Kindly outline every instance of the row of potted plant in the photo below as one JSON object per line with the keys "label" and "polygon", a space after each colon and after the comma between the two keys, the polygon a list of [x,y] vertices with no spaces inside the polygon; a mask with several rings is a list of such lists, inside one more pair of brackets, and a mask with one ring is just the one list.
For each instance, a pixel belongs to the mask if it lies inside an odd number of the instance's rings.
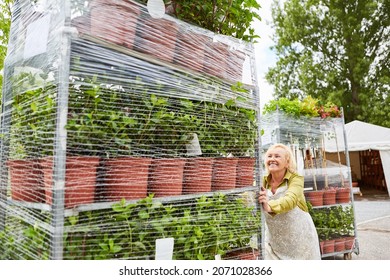
{"label": "row of potted plant", "polygon": [[[251,242],[261,231],[261,218],[259,212],[238,197],[219,194],[210,197],[203,196],[184,205],[176,204],[164,204],[153,199],[152,195],[133,203],[127,203],[123,200],[114,205],[109,209],[82,212],[75,216],[66,217],[64,232],[64,259],[74,260],[115,259],[154,259],[156,248],[155,240],[161,238],[174,238],[173,260],[213,260],[218,254],[224,259],[229,257],[229,252],[247,248],[252,252],[257,248],[252,248]],[[11,234],[9,227],[0,232],[0,246],[5,250],[0,250],[0,259],[48,259],[50,246],[48,232],[39,227],[32,226],[24,221],[13,220],[14,228]],[[15,235],[19,235],[17,242]]]}
{"label": "row of potted plant", "polygon": [[308,204],[309,212],[312,218],[318,233],[320,244],[322,254],[327,254],[337,252],[351,251],[354,247],[353,246],[355,240],[354,227],[354,219],[353,210],[351,205],[346,206],[338,205],[320,208],[314,208],[309,201]]}
{"label": "row of potted plant", "polygon": [[308,201],[314,206],[332,205],[337,204],[348,203],[350,202],[351,190],[349,187],[333,186],[319,190],[308,191],[304,192],[306,200]]}
{"label": "row of potted plant", "polygon": [[[86,153],[100,156],[113,157],[120,155],[149,155],[167,157],[179,157],[188,155],[187,146],[196,133],[202,154],[209,157],[253,155],[257,130],[256,111],[250,101],[251,93],[239,82],[232,85],[208,85],[213,81],[207,80],[182,81],[182,76],[177,77],[177,86],[144,78],[139,75],[128,76],[124,83],[102,77],[80,74],[79,78],[74,76],[69,88],[69,107],[67,128],[68,132],[68,149],[70,154],[79,154]],[[205,95],[205,99],[190,99],[183,96],[193,93],[194,89],[192,83],[197,83],[199,95]],[[43,104],[35,104],[42,108],[51,106],[43,99]],[[29,102],[35,98],[27,97]],[[51,112],[55,109],[53,105]]]}
{"label": "row of potted plant", "polygon": [[[117,200],[123,197],[127,199],[143,198],[149,193],[153,193],[157,196],[222,190],[253,185],[255,161],[253,155],[256,136],[256,111],[237,106],[235,99],[223,103],[166,97],[148,93],[148,89],[139,78],[128,82],[131,86],[124,89],[100,83],[94,77],[90,79],[73,77],[70,84],[68,105],[66,182],[68,189],[68,203],[69,207],[82,203],[91,203],[95,201],[96,193],[102,191],[101,199]],[[11,185],[22,184],[18,192],[14,188],[13,198],[41,202],[44,188],[48,199],[42,199],[51,204],[51,190],[53,170],[53,155],[56,107],[56,86],[50,83],[46,83],[37,89],[24,91],[22,86],[14,87],[19,89],[14,98],[14,109],[12,119],[15,138],[11,139],[14,147],[19,149],[12,150],[10,158],[17,159],[7,162],[11,172]],[[203,156],[187,155],[186,145],[193,139],[195,134],[198,138]],[[34,84],[34,77],[26,74],[21,76],[15,83],[29,79]],[[22,168],[29,168],[27,177],[20,172]],[[81,171],[84,175],[72,175],[71,171]],[[36,185],[37,194],[30,185]],[[72,189],[76,190],[76,195],[71,195]],[[21,157],[32,161],[20,161]],[[38,190],[43,181],[45,187]],[[96,190],[97,186],[105,186]],[[160,85],[159,91],[164,92]]]}
{"label": "row of potted plant", "polygon": [[[167,17],[157,18],[150,15],[145,5],[132,1],[94,0],[89,4],[89,11],[82,16],[74,19],[72,24],[83,34],[87,34],[127,48],[135,50],[166,62],[171,62],[186,68],[221,78],[233,81],[242,81],[242,70],[245,59],[245,51],[241,49],[239,41],[228,40],[236,43],[228,43],[224,40],[215,40],[214,35],[200,28],[196,28],[184,22],[180,23],[172,18]],[[241,39],[252,40],[256,37],[251,26],[247,26],[252,33],[237,32],[243,28],[247,21],[250,22],[259,16],[251,8],[251,6],[259,7],[255,1],[248,1],[247,5],[239,5],[235,8],[244,11],[247,17],[244,23],[240,16],[240,23],[235,22],[235,16],[239,12],[233,13],[229,12],[232,7],[224,7],[222,3],[217,4],[213,2],[208,3],[202,2],[201,7],[206,10],[214,6],[213,16],[219,12],[230,13],[223,18],[224,22],[219,26],[214,20],[210,22],[210,13],[200,10],[198,15],[194,14],[194,10],[199,6],[195,3],[177,2],[173,1],[174,8],[168,10],[173,17],[189,21],[218,34],[231,35]],[[215,23],[215,27],[209,25]]]}
{"label": "row of potted plant", "polygon": [[[66,162],[65,193],[65,207],[69,208],[80,205],[104,201],[117,201],[123,198],[129,200],[143,198],[152,193],[155,197],[212,192],[252,186],[254,179],[254,158],[206,158],[202,157],[190,158],[177,158],[163,159],[140,157],[121,157],[113,159],[101,159],[97,157],[87,157],[67,157]],[[53,157],[47,157],[39,159],[27,160],[11,160],[7,163],[10,173],[11,196],[12,200],[52,204],[53,166]],[[243,163],[238,165],[239,160]],[[228,162],[233,164],[228,166]]]}

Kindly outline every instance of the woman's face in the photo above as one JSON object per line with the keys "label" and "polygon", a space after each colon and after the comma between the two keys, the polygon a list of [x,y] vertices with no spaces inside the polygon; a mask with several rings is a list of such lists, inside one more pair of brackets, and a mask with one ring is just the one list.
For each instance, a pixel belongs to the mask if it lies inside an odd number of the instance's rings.
{"label": "woman's face", "polygon": [[286,157],[286,153],[284,149],[280,148],[275,148],[270,150],[266,153],[265,162],[267,168],[270,173],[281,171],[287,169],[288,163]]}

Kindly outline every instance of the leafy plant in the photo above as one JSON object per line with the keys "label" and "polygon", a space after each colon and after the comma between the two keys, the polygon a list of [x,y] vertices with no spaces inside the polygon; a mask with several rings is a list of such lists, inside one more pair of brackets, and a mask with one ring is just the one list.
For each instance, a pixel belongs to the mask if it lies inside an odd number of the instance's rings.
{"label": "leafy plant", "polygon": [[56,104],[55,100],[57,87],[47,79],[47,75],[40,74],[23,73],[14,77],[12,81],[13,85],[13,107],[11,125],[12,129],[11,142],[13,148],[11,151],[11,157],[22,158],[33,158],[39,155],[48,155],[52,154],[52,150],[47,148],[47,146],[53,145],[53,134],[55,130],[55,116],[54,116]]}
{"label": "leafy plant", "polygon": [[318,235],[320,240],[326,240],[333,239],[344,236],[354,236],[354,219],[352,206],[343,207],[341,205],[324,208],[313,208],[309,202],[307,202],[310,214],[317,230]]}
{"label": "leafy plant", "polygon": [[263,114],[268,114],[274,112],[278,110],[282,111],[288,115],[296,118],[303,117],[319,117],[323,118],[332,117],[341,117],[341,113],[337,106],[330,102],[323,104],[317,99],[310,96],[306,96],[302,101],[297,98],[291,100],[285,97],[280,98],[272,100],[264,106],[263,110]]}
{"label": "leafy plant", "polygon": [[132,139],[138,130],[137,126],[138,122],[135,118],[128,114],[126,107],[121,106],[125,93],[121,88],[99,82],[96,77],[79,79],[74,79],[70,86],[68,122],[66,126],[68,133],[68,150],[70,154],[86,154],[114,156],[120,154],[131,154],[133,151],[131,143]]}
{"label": "leafy plant", "polygon": [[144,111],[139,115],[142,121],[139,128],[142,133],[142,137],[139,138],[140,143],[145,143],[151,146],[151,154],[160,154],[172,156],[179,156],[185,154],[185,144],[189,142],[193,124],[190,123],[196,118],[190,115],[191,112],[186,112],[182,109],[182,111],[175,109],[176,103],[186,102],[188,107],[189,101],[182,100],[149,94],[143,101],[145,110],[137,108]]}
{"label": "leafy plant", "polygon": [[[11,216],[7,218],[5,227],[0,232],[0,259],[17,260],[17,259],[32,260],[32,259],[45,260],[49,259],[50,247],[50,237],[47,231],[41,227],[39,221],[35,221],[34,224],[30,224],[24,220],[19,216]],[[44,222],[50,222],[49,214],[43,217]]]}
{"label": "leafy plant", "polygon": [[236,98],[232,98],[223,103],[204,101],[196,103],[196,110],[198,113],[199,122],[197,122],[198,128],[194,131],[197,133],[203,153],[209,156],[226,156],[230,155],[237,156],[244,156],[253,155],[255,144],[257,137],[257,111],[248,106],[248,100],[238,94],[248,95],[247,90],[243,88],[241,82],[231,86],[231,90],[238,93]]}

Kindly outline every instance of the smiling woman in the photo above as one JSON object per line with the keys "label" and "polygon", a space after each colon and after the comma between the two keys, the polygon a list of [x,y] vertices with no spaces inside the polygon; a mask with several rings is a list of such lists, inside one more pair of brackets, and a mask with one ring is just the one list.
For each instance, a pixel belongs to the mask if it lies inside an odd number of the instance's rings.
{"label": "smiling woman", "polygon": [[262,191],[260,191],[259,201],[262,205],[266,224],[265,241],[265,259],[283,259],[298,260],[321,259],[318,237],[317,232],[312,219],[308,211],[303,191],[304,178],[296,172],[296,163],[292,152],[290,148],[282,144],[275,144],[267,150],[265,157],[265,166],[268,174],[263,177]]}

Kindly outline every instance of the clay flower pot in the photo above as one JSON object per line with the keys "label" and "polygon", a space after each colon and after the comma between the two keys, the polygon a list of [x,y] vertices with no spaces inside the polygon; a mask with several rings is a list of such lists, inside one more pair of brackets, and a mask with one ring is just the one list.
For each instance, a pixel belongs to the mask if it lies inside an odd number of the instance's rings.
{"label": "clay flower pot", "polygon": [[344,188],[337,188],[336,193],[336,202],[339,203],[349,203],[350,199],[350,188],[346,187]]}
{"label": "clay flower pot", "polygon": [[323,241],[323,240],[319,242],[320,250],[321,254],[324,254],[323,249],[323,248],[325,241]]}
{"label": "clay flower pot", "polygon": [[333,239],[331,240],[326,240],[324,241],[323,250],[323,254],[325,254],[334,253],[335,251],[335,240]]}
{"label": "clay flower pot", "polygon": [[133,48],[137,27],[138,19],[141,13],[141,7],[137,4],[130,1],[100,0],[93,0],[90,5],[90,32],[92,36],[95,36],[115,44],[125,46],[129,48]]}
{"label": "clay flower pot", "polygon": [[243,158],[238,158],[237,166],[236,183],[236,188],[253,186],[254,178],[254,174],[255,158],[253,157],[241,157]]}
{"label": "clay flower pot", "polygon": [[346,237],[345,238],[345,250],[352,250],[354,248],[355,238],[354,236],[348,236]]}
{"label": "clay flower pot", "polygon": [[211,42],[211,38],[203,34],[197,33],[188,29],[180,30],[177,40],[175,52],[174,63],[180,65],[198,72],[202,72],[203,68],[204,61],[205,55],[205,49],[208,43]]}
{"label": "clay flower pot", "polygon": [[245,60],[245,55],[242,51],[238,50],[230,49],[229,51],[228,49],[227,65],[226,74],[228,79],[232,81],[242,81],[243,79],[243,68]]}
{"label": "clay flower pot", "polygon": [[11,197],[13,200],[31,202],[35,202],[39,203],[44,202],[43,172],[40,164],[38,160],[11,160],[7,162],[7,164],[9,170],[11,190]]}
{"label": "clay flower pot", "polygon": [[305,195],[306,200],[310,202],[312,205],[313,206],[321,206],[323,205],[323,201],[324,191],[322,190],[318,190],[320,191],[309,191],[304,193]]}
{"label": "clay flower pot", "polygon": [[185,159],[173,158],[157,158],[152,160],[149,176],[148,185],[148,193],[153,193],[155,197],[170,196],[181,195],[183,188],[183,174],[185,162]]}
{"label": "clay flower pot", "polygon": [[260,254],[258,250],[250,248],[242,248],[234,250],[226,253],[224,257],[224,260],[257,260]]}
{"label": "clay flower pot", "polygon": [[105,198],[108,200],[113,201],[124,199],[135,199],[147,197],[148,178],[150,165],[152,160],[151,158],[131,157],[121,157],[119,158],[108,159],[104,161],[104,182],[103,182]]}
{"label": "clay flower pot", "polygon": [[[95,194],[97,175],[97,168],[99,164],[99,157],[67,157],[66,161],[65,186],[65,208],[71,208],[83,204],[87,204],[94,203],[95,199]],[[53,157],[47,157],[41,161],[44,173],[44,184],[46,199],[46,203],[50,205],[52,204],[53,184]]]}
{"label": "clay flower pot", "polygon": [[345,246],[346,238],[341,237],[336,239],[335,240],[335,252],[341,252],[345,250]]}
{"label": "clay flower pot", "polygon": [[190,158],[186,160],[183,177],[183,194],[209,192],[211,191],[212,175],[213,158],[204,158],[201,157],[197,158]]}
{"label": "clay flower pot", "polygon": [[76,17],[71,20],[71,26],[75,27],[78,31],[80,35],[89,34],[90,34],[91,30],[91,21],[89,13],[88,14]]}
{"label": "clay flower pot", "polygon": [[179,28],[178,24],[174,21],[162,18],[160,19],[151,17],[145,13],[140,18],[138,25],[136,36],[136,40],[135,44],[134,49],[140,52],[145,53],[156,58],[167,62],[171,62],[173,61]]}
{"label": "clay flower pot", "polygon": [[226,58],[228,55],[228,46],[220,42],[211,42],[206,46],[205,59],[205,63],[203,68],[203,72],[213,76],[218,77],[224,79],[228,75],[226,74],[227,64]]}
{"label": "clay flower pot", "polygon": [[329,205],[336,204],[336,189],[330,188],[331,189],[324,190],[323,201],[323,205]]}
{"label": "clay flower pot", "polygon": [[212,191],[223,190],[234,189],[236,186],[236,180],[237,166],[238,158],[215,158],[213,166],[212,183]]}

